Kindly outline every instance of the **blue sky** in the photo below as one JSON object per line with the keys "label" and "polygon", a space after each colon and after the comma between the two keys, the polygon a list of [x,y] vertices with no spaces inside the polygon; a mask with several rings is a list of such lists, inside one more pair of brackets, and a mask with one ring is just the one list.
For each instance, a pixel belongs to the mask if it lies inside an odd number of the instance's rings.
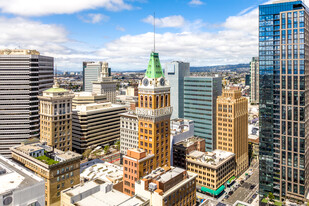
{"label": "blue sky", "polygon": [[160,53],[161,64],[175,60],[190,62],[191,66],[203,66],[225,64],[248,63],[252,56],[257,55],[257,28],[258,18],[257,6],[266,2],[265,0],[52,0],[0,0],[0,48],[23,48],[36,49],[44,55],[54,56],[56,64],[59,70],[77,71],[82,69],[82,61],[90,60],[101,61],[107,61],[113,70],[132,70],[145,69],[150,53],[153,48],[153,13],[156,12],[156,51]]}

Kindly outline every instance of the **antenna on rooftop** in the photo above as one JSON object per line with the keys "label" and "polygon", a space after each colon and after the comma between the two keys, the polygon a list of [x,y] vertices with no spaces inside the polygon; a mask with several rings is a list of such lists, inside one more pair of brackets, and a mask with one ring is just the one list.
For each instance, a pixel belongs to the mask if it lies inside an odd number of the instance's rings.
{"label": "antenna on rooftop", "polygon": [[155,51],[155,11],[154,13],[154,53]]}

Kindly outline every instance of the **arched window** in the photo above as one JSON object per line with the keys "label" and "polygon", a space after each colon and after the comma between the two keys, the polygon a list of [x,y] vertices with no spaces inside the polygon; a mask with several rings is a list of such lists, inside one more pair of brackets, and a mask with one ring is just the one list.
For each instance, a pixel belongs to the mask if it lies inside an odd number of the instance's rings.
{"label": "arched window", "polygon": [[160,107],[163,107],[164,106],[163,101],[164,98],[162,94],[161,99]]}
{"label": "arched window", "polygon": [[143,107],[143,96],[141,94],[140,99],[140,106]]}
{"label": "arched window", "polygon": [[168,95],[165,95],[165,105],[167,108],[168,104]]}
{"label": "arched window", "polygon": [[152,108],[152,96],[150,96],[149,99],[149,107]]}
{"label": "arched window", "polygon": [[148,107],[148,98],[149,97],[145,96],[145,107]]}
{"label": "arched window", "polygon": [[156,108],[159,108],[159,96],[156,96]]}

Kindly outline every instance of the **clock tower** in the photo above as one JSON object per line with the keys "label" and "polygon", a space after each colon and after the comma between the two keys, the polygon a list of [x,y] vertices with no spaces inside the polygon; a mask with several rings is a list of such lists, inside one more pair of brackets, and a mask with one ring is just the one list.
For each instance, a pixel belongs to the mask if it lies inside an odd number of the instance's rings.
{"label": "clock tower", "polygon": [[139,148],[144,149],[149,154],[154,154],[153,164],[154,168],[165,166],[170,166],[170,119],[172,112],[172,108],[170,105],[170,87],[164,76],[161,66],[158,53],[152,52],[150,58],[147,70],[143,79],[139,84],[138,91],[138,107],[136,111],[139,123]]}

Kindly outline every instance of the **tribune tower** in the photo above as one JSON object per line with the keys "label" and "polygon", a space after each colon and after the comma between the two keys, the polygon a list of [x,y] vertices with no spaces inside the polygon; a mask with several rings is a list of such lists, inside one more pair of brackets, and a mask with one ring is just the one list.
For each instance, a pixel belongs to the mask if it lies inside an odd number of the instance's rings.
{"label": "tribune tower", "polygon": [[170,119],[172,112],[172,108],[170,105],[170,87],[164,76],[161,66],[158,53],[152,52],[150,58],[147,70],[143,79],[140,83],[138,89],[138,108],[136,109],[139,125],[139,130],[138,134],[139,138],[139,148],[144,149],[147,153],[155,155],[153,162],[154,169],[163,166],[170,166]]}

